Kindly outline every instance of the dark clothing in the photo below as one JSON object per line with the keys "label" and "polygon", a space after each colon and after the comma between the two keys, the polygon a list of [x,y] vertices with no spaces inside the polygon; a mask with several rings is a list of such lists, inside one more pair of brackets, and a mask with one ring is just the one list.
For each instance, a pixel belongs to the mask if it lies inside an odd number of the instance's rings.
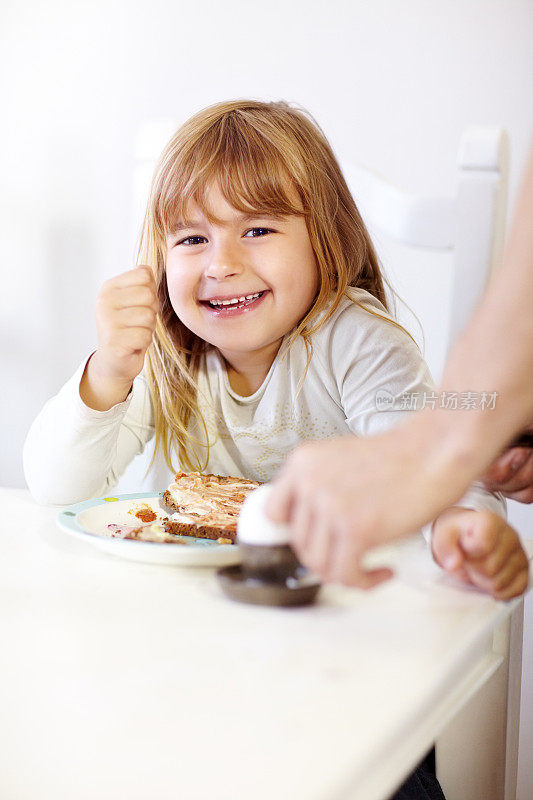
{"label": "dark clothing", "polygon": [[425,758],[390,799],[391,800],[446,800],[436,776],[435,761],[435,751],[433,748]]}

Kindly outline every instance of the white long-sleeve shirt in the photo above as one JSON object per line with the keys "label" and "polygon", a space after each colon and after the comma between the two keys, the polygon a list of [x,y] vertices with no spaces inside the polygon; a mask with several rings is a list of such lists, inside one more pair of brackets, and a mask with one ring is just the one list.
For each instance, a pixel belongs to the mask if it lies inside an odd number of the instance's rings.
{"label": "white long-sleeve shirt", "polygon": [[[306,372],[307,350],[300,336],[289,349],[285,340],[260,388],[252,396],[240,397],[230,386],[224,362],[214,348],[206,354],[199,375],[199,402],[211,443],[206,472],[269,481],[292,450],[303,441],[353,434],[361,438],[388,430],[426,398],[431,398],[434,388],[429,371],[416,345],[404,331],[364,309],[357,302],[386,317],[386,312],[379,302],[364,290],[351,289],[333,316],[312,337],[313,353]],[[116,483],[130,462],[154,436],[154,416],[149,390],[143,374],[136,378],[127,400],[102,413],[87,407],[80,398],[79,387],[86,361],[53,399],[44,406],[28,433],[23,456],[26,479],[36,501],[46,504],[68,504],[107,493]],[[488,492],[476,483],[460,503],[466,507],[506,512],[502,498]],[[161,490],[170,482],[171,472],[159,465],[160,474],[167,476]]]}

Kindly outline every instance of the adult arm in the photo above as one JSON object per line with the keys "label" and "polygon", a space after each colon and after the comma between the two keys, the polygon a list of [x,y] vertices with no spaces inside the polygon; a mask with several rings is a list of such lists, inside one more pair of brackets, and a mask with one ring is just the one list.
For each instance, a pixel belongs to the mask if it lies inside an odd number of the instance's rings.
{"label": "adult arm", "polygon": [[490,282],[483,300],[471,322],[452,353],[444,372],[441,388],[476,392],[498,391],[496,407],[489,411],[441,413],[442,421],[437,421],[449,439],[455,441],[461,432],[469,446],[469,468],[471,476],[480,474],[514,437],[530,424],[533,412],[533,147],[527,166],[503,263]]}
{"label": "adult arm", "polygon": [[361,566],[366,549],[411,533],[456,501],[474,478],[480,475],[517,433],[529,423],[533,412],[533,236],[533,153],[532,149],[502,267],[491,280],[482,303],[452,353],[442,379],[440,391],[498,392],[494,410],[426,409],[388,433],[362,440],[349,437],[304,445],[293,453],[275,480],[267,511],[273,520],[290,523],[295,539],[305,542],[299,551],[305,562],[305,551],[314,539],[335,550],[334,559],[354,565],[350,583],[367,587],[374,583]]}

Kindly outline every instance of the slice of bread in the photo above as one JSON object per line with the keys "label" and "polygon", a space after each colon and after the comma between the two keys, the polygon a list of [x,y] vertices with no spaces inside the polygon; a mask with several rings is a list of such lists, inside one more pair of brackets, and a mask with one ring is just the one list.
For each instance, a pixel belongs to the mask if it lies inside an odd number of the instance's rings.
{"label": "slice of bread", "polygon": [[258,482],[239,478],[207,474],[179,472],[168,488],[162,495],[162,501],[170,517],[161,523],[166,533],[179,536],[190,536],[215,540],[222,539],[234,542],[236,537],[238,514],[247,494],[259,486]]}

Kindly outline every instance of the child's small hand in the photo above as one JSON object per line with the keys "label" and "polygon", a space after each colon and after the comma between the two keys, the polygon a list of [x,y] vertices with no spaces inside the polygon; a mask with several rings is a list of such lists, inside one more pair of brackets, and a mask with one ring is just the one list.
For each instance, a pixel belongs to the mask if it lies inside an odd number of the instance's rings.
{"label": "child's small hand", "polygon": [[97,360],[100,373],[111,379],[130,384],[143,368],[145,354],[152,340],[152,335],[155,329],[158,306],[155,278],[151,269],[146,266],[141,266],[110,279],[103,285],[96,302],[96,316],[98,340]]}
{"label": "child's small hand", "polygon": [[142,370],[146,352],[152,340],[158,309],[157,292],[154,274],[148,266],[140,266],[109,280],[103,285],[96,302],[96,317],[98,341],[98,348],[89,360],[80,383],[80,397],[86,405],[94,409],[104,411],[126,399],[134,379]]}
{"label": "child's small hand", "polygon": [[497,514],[486,511],[477,511],[455,507],[442,513],[434,524],[431,543],[434,559],[443,569],[468,583],[475,585],[491,594],[498,600],[508,600],[523,593],[528,585],[528,560],[516,532]]}

